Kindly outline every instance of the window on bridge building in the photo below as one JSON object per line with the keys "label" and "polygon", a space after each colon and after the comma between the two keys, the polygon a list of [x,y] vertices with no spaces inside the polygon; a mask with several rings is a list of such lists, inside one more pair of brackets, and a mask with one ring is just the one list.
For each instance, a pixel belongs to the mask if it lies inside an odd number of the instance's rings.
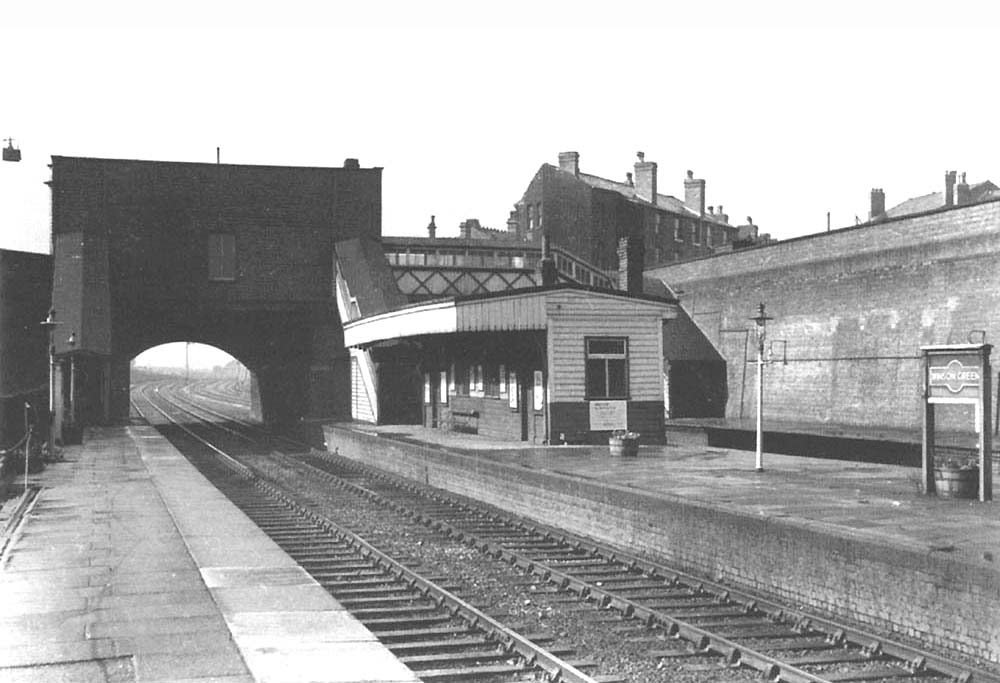
{"label": "window on bridge building", "polygon": [[585,339],[586,361],[586,391],[587,399],[628,399],[628,354],[626,337],[589,337]]}
{"label": "window on bridge building", "polygon": [[236,236],[231,233],[211,233],[209,237],[209,257],[208,261],[209,271],[209,280],[216,281],[236,281]]}

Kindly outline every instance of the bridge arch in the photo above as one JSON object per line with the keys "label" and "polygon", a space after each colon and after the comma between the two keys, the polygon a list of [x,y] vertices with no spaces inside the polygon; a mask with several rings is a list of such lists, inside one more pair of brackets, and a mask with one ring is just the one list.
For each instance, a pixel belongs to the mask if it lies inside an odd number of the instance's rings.
{"label": "bridge arch", "polygon": [[76,409],[72,417],[57,403],[57,421],[71,419],[77,426],[125,422],[129,415],[130,361],[143,350],[171,341],[192,341],[220,348],[239,360],[256,376],[260,420],[271,426],[283,426],[302,419],[350,416],[350,366],[334,297],[333,246],[337,241],[365,235],[377,238],[381,231],[381,168],[361,168],[351,159],[341,168],[301,168],[52,157],[53,303],[59,325],[53,340],[60,384],[72,386]]}

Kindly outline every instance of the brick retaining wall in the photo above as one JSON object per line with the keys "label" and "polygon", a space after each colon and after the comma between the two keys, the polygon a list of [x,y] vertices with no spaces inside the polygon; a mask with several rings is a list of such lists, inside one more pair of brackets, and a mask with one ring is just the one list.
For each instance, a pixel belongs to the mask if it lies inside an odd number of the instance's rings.
{"label": "brick retaining wall", "polygon": [[927,647],[961,653],[995,665],[1000,663],[1000,572],[971,564],[960,556],[883,544],[844,529],[823,530],[785,519],[750,517],[664,494],[656,495],[588,480],[400,442],[339,427],[327,426],[324,433],[330,450],[363,463],[496,506],[527,517],[667,562],[709,579],[760,592],[837,617],[853,619],[875,630],[898,633],[918,640]]}
{"label": "brick retaining wall", "polygon": [[[915,216],[799,238],[762,247],[658,268],[648,272],[683,293],[681,306],[726,360],[728,399],[724,416],[736,419],[752,417],[756,400],[753,362],[757,353],[752,321],[760,301],[774,319],[767,327],[778,361],[765,370],[765,412],[772,419],[868,427],[918,429],[922,421],[920,345],[968,342],[970,331],[984,331],[988,344],[1000,339],[1000,271],[995,266],[1000,247],[1000,201],[946,209]],[[940,429],[971,429],[970,415],[939,415]],[[666,358],[684,357],[684,340],[667,336]]]}

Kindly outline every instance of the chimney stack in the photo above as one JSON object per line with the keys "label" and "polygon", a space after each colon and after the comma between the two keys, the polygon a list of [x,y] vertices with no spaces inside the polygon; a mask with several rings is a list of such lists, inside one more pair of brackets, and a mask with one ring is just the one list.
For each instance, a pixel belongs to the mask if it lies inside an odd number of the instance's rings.
{"label": "chimney stack", "polygon": [[687,170],[687,177],[684,182],[685,196],[684,204],[690,209],[702,217],[705,215],[705,180],[701,179],[695,179],[693,175],[693,171]]}
{"label": "chimney stack", "polygon": [[945,175],[945,194],[944,198],[945,202],[945,206],[950,206],[954,205],[954,188],[956,181],[956,171],[947,171]]}
{"label": "chimney stack", "polygon": [[635,193],[637,197],[654,205],[657,205],[657,164],[654,162],[646,162],[644,159],[644,153],[640,151],[637,154],[638,160],[634,166],[634,171]]}
{"label": "chimney stack", "polygon": [[555,261],[552,257],[550,252],[551,246],[550,237],[543,234],[542,239],[541,257],[538,266],[540,273],[542,286],[550,286],[556,284],[558,279]]}
{"label": "chimney stack", "polygon": [[970,186],[966,183],[966,173],[964,172],[958,174],[958,180],[955,186],[955,204],[959,206],[966,205],[972,202]]}
{"label": "chimney stack", "polygon": [[436,238],[436,231],[435,216],[432,214],[430,222],[427,227],[428,237],[432,239]]}
{"label": "chimney stack", "polygon": [[577,177],[579,176],[579,152],[564,152],[559,154],[559,164],[560,170],[570,173]]}
{"label": "chimney stack", "polygon": [[885,215],[885,195],[883,189],[879,188],[874,188],[871,190],[870,201],[870,205],[869,220],[874,220]]}
{"label": "chimney stack", "polygon": [[643,240],[635,237],[623,237],[618,240],[618,257],[619,261],[618,276],[618,289],[622,290],[629,296],[635,296],[643,294],[643,276],[644,244]]}
{"label": "chimney stack", "polygon": [[507,221],[507,229],[509,233],[519,234],[519,227],[518,212],[516,208],[511,210]]}

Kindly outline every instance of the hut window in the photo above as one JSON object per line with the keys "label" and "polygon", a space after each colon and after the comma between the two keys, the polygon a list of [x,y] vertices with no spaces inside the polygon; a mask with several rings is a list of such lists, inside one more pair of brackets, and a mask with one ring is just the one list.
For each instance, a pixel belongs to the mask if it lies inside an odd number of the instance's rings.
{"label": "hut window", "polygon": [[626,337],[585,337],[586,353],[586,393],[588,399],[626,399],[628,395],[628,354]]}

